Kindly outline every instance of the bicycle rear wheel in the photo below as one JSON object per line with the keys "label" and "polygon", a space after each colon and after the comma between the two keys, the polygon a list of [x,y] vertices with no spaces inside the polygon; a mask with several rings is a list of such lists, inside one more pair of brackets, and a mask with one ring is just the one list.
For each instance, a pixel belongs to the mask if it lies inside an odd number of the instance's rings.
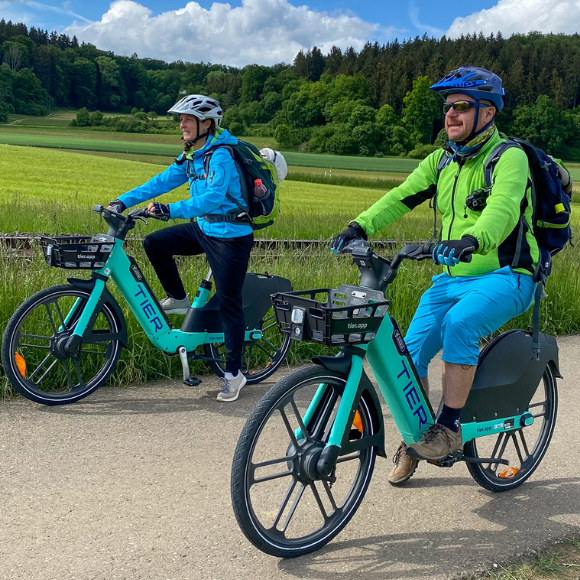
{"label": "bicycle rear wheel", "polygon": [[[334,538],[352,518],[364,497],[373,472],[376,455],[376,448],[370,447],[339,457],[334,471],[329,479],[324,479],[317,474],[315,466],[318,457],[328,440],[346,380],[343,376],[320,367],[307,367],[287,376],[266,393],[249,417],[240,437],[234,457],[231,481],[232,503],[239,526],[250,542],[265,553],[278,557],[289,558],[300,556],[317,550]],[[349,436],[354,439],[372,434],[374,429],[371,411],[362,398]],[[307,426],[303,425],[306,411],[321,384],[327,386]],[[307,437],[300,438],[296,430],[307,431]]]}
{"label": "bicycle rear wheel", "polygon": [[47,405],[60,405],[75,402],[90,394],[107,380],[117,363],[121,349],[120,335],[122,326],[110,304],[105,302],[89,330],[90,338],[83,339],[74,352],[66,353],[64,347],[72,334],[91,293],[67,284],[44,289],[28,299],[16,310],[5,330],[2,343],[2,363],[9,380],[19,393],[33,401]]}
{"label": "bicycle rear wheel", "polygon": [[547,366],[539,385],[528,407],[534,418],[532,425],[494,435],[477,438],[465,443],[464,454],[471,457],[480,457],[509,460],[509,467],[498,463],[475,464],[467,463],[467,468],[475,481],[489,491],[498,492],[508,491],[519,486],[529,478],[539,465],[547,450],[555,427],[558,401],[556,379],[551,367]]}
{"label": "bicycle rear wheel", "polygon": [[[257,384],[272,375],[284,361],[291,346],[291,339],[289,335],[280,333],[278,329],[275,315],[272,307],[258,325],[258,329],[262,332],[260,339],[245,342],[242,357],[242,371],[246,377],[248,384]],[[209,362],[211,369],[218,377],[223,377],[226,370],[226,355],[224,343],[213,343],[204,345],[205,355],[215,360]]]}

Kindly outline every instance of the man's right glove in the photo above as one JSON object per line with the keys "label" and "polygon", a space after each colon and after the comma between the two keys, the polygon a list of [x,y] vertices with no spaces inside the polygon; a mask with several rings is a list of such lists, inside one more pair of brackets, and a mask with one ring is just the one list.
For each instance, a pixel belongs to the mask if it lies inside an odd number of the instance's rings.
{"label": "man's right glove", "polygon": [[331,243],[331,250],[335,253],[342,253],[340,250],[353,241],[359,239],[367,240],[367,236],[363,228],[358,223],[354,221],[350,223],[348,228],[334,238]]}
{"label": "man's right glove", "polygon": [[125,204],[120,200],[119,199],[115,199],[109,203],[108,208],[118,213],[122,213],[126,208]]}

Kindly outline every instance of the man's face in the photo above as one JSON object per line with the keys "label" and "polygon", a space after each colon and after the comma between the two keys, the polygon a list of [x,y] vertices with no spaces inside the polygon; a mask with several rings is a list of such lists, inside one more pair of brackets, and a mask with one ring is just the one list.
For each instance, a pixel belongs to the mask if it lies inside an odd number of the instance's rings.
{"label": "man's face", "polygon": [[[472,131],[476,113],[476,107],[472,107],[464,112],[455,112],[452,107],[445,115],[445,128],[450,140],[459,143],[464,141],[468,138]],[[493,117],[495,113],[495,107],[492,106],[488,107],[480,107],[478,121],[476,131],[484,127]],[[466,101],[475,103],[475,99],[464,94],[460,93],[446,95],[445,101],[449,103],[453,103],[459,101]],[[486,101],[480,101],[484,104],[492,104]]]}

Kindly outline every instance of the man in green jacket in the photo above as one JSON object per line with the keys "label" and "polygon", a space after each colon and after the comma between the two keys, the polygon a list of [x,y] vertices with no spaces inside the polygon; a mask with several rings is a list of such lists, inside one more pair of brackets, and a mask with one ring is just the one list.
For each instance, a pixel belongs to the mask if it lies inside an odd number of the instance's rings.
{"label": "man in green jacket", "polygon": [[466,66],[450,73],[430,88],[444,97],[445,126],[449,139],[449,145],[429,155],[401,186],[395,188],[349,224],[349,228],[334,238],[332,248],[339,252],[352,240],[371,236],[420,204],[437,196],[437,208],[442,217],[441,241],[432,254],[435,263],[444,266],[444,272],[433,278],[433,284],[422,297],[405,339],[426,392],[429,388],[427,372],[429,362],[442,348],[443,372],[442,377],[443,409],[436,423],[425,432],[421,441],[407,447],[403,442],[394,457],[395,466],[389,475],[389,482],[394,485],[404,483],[413,475],[419,460],[438,460],[462,448],[460,417],[474,378],[479,352],[479,339],[493,332],[510,319],[526,311],[533,303],[534,287],[533,276],[539,256],[538,246],[531,230],[526,224],[532,224],[532,207],[528,161],[525,153],[520,148],[510,148],[501,155],[494,168],[490,194],[483,208],[470,208],[467,197],[485,187],[484,164],[495,147],[503,141],[495,126],[495,116],[503,107],[503,90],[500,78],[486,69]]}

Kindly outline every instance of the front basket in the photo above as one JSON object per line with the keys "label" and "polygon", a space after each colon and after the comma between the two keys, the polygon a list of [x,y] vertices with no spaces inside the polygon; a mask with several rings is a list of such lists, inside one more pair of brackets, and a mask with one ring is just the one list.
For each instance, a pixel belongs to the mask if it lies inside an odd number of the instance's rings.
{"label": "front basket", "polygon": [[336,289],[316,289],[272,294],[272,299],[279,328],[282,333],[289,334],[294,340],[311,341],[331,346],[367,343],[373,340],[387,311],[389,303],[381,292],[355,286],[343,285]]}
{"label": "front basket", "polygon": [[92,241],[92,238],[87,236],[72,236],[50,237],[42,236],[40,242],[47,264],[51,266],[67,269],[99,269],[103,267],[108,259],[114,246],[110,241],[104,242],[100,242]]}

